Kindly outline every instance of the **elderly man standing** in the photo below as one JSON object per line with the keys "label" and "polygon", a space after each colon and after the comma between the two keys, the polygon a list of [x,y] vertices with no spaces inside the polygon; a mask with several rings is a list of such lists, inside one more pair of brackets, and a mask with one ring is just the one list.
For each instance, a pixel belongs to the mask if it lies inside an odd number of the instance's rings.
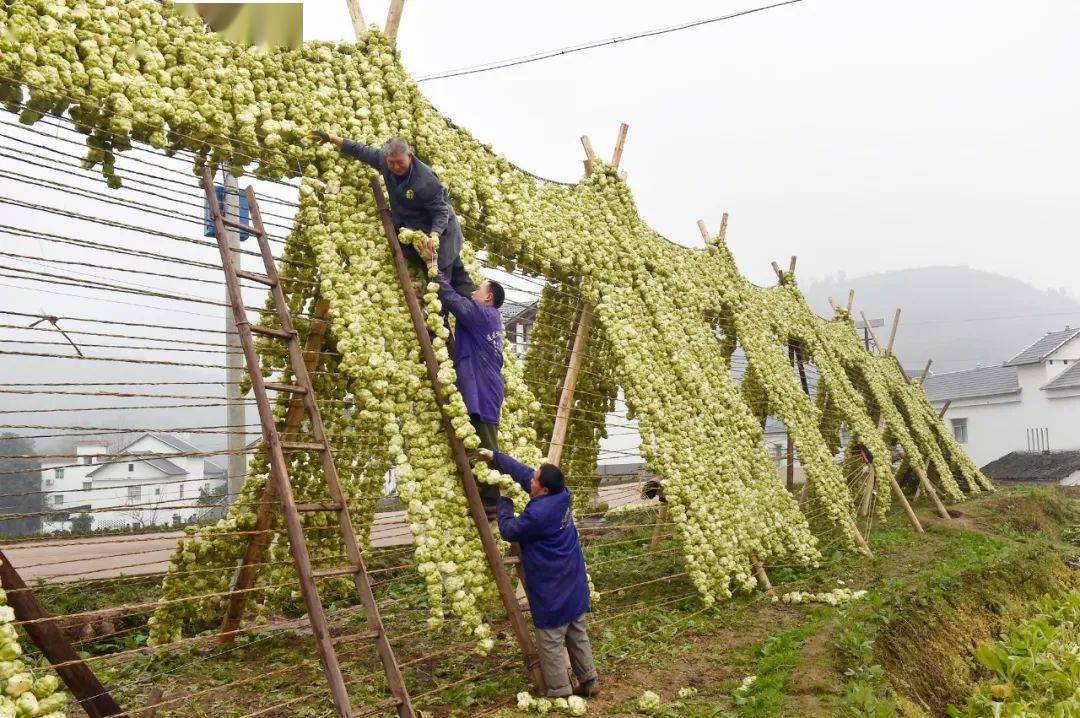
{"label": "elderly man standing", "polygon": [[[476,288],[465,269],[460,258],[463,237],[458,219],[448,200],[448,192],[432,169],[414,156],[409,144],[401,137],[394,137],[382,148],[373,147],[324,132],[313,132],[312,136],[335,145],[343,155],[357,159],[380,172],[387,189],[391,211],[395,225],[399,230],[403,227],[423,232],[428,235],[433,247],[438,246],[438,267],[459,294],[468,298]],[[408,259],[419,266],[426,266],[425,258],[413,247],[404,245],[403,250]]]}
{"label": "elderly man standing", "polygon": [[[532,497],[524,511],[515,517],[512,503],[508,497],[501,497],[498,504],[498,527],[504,540],[519,543],[526,584],[525,589],[536,631],[541,667],[550,697],[593,696],[600,691],[584,615],[590,610],[590,595],[584,558],[572,512],[572,502],[561,469],[547,462],[534,470],[502,452],[481,450],[477,454],[491,463],[495,469],[512,477]],[[570,663],[579,684],[572,692],[564,661],[564,650],[569,653]]]}

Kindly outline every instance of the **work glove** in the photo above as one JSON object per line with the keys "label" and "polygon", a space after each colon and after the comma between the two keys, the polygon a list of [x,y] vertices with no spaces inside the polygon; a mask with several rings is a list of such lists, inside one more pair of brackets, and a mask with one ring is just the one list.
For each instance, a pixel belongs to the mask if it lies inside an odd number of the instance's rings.
{"label": "work glove", "polygon": [[309,137],[313,138],[325,143],[330,141],[329,135],[325,132],[316,130],[309,132]]}
{"label": "work glove", "polygon": [[491,450],[484,448],[477,448],[472,454],[473,459],[490,463],[494,460],[494,456]]}

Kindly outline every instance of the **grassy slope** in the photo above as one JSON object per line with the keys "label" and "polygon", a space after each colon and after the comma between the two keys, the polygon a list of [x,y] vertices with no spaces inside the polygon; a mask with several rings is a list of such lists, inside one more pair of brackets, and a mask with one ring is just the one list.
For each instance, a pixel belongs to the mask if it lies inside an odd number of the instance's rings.
{"label": "grassy slope", "polygon": [[[961,516],[948,525],[920,510],[927,533],[917,537],[899,514],[867,531],[876,558],[843,552],[826,553],[824,565],[817,570],[775,565],[767,567],[777,590],[829,590],[842,580],[852,587],[869,589],[868,597],[845,607],[774,605],[755,593],[706,610],[693,594],[674,543],[668,538],[656,554],[647,552],[649,514],[620,518],[623,526],[592,542],[586,550],[591,572],[603,599],[595,608],[590,631],[606,694],[590,702],[590,715],[636,715],[636,697],[647,688],[662,694],[668,716],[938,716],[948,702],[961,704],[982,676],[969,658],[975,646],[1022,620],[1033,597],[1080,584],[1062,559],[1076,552],[1061,541],[1062,528],[1077,523],[1079,501],[1021,487],[957,506]],[[229,649],[210,643],[160,659],[127,656],[94,664],[125,706],[144,705],[149,682],[164,686],[173,702],[157,715],[236,718],[277,703],[295,701],[268,715],[311,716],[332,715],[310,636],[287,627],[283,617]],[[383,613],[417,704],[435,716],[512,715],[514,694],[526,688],[517,653],[506,639],[486,658],[476,657],[452,630],[433,635],[424,625],[424,596],[411,571],[380,574]],[[348,639],[363,623],[343,602],[333,615],[344,667],[358,701],[382,698],[382,681],[370,646]],[[152,600],[153,582],[143,582],[133,597],[119,592],[46,590],[42,599],[69,612],[105,605]],[[145,635],[137,620],[126,619],[120,636],[84,646],[89,653],[105,654],[138,646]],[[698,688],[697,697],[676,703],[675,693],[682,685]],[[372,565],[393,566],[403,561],[402,553],[373,558]],[[744,676],[758,676],[748,691],[735,691]],[[237,680],[227,691],[202,693]]]}

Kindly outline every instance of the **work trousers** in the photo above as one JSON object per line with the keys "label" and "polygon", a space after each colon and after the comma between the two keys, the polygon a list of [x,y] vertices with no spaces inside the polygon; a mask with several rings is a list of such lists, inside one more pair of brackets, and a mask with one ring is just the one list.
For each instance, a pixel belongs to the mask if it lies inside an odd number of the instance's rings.
{"label": "work trousers", "polygon": [[[480,448],[498,452],[498,424],[490,424],[480,421],[479,415],[470,413],[470,420],[480,440]],[[500,493],[498,486],[484,482],[478,482],[479,491],[485,502],[493,504],[498,500]]]}
{"label": "work trousers", "polygon": [[546,629],[536,629],[539,656],[542,671],[547,688],[547,697],[569,697],[572,691],[565,665],[564,646],[570,658],[571,667],[580,684],[596,680],[597,676],[591,646],[586,629],[585,613],[564,626]]}

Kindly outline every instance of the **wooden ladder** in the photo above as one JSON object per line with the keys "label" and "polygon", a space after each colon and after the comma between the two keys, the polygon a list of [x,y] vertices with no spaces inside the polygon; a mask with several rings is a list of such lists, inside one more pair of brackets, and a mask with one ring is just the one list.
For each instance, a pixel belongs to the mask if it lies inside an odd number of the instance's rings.
{"label": "wooden ladder", "polygon": [[[374,642],[387,679],[391,697],[374,706],[368,707],[360,714],[369,715],[376,709],[395,709],[399,718],[415,718],[415,713],[392,648],[384,628],[338,476],[300,344],[298,333],[294,328],[253,189],[249,186],[245,190],[253,225],[247,226],[224,216],[215,192],[212,172],[208,166],[203,169],[203,184],[215,230],[230,301],[258,409],[263,436],[270,462],[270,480],[274,482],[292,555],[312,630],[339,718],[354,718],[345,682],[316,584],[317,579],[352,576],[365,613],[369,631],[364,637]],[[348,562],[345,566],[313,571],[300,517],[300,512],[336,512]],[[330,501],[315,503],[295,503],[285,454],[302,451],[319,454]],[[277,430],[268,391],[283,392],[302,398],[313,441],[304,442],[282,437]],[[256,334],[286,342],[294,384],[264,381],[253,338]],[[253,325],[248,319],[240,287],[240,278],[269,287],[281,328]],[[227,227],[256,236],[266,274],[236,270],[227,235]]]}

